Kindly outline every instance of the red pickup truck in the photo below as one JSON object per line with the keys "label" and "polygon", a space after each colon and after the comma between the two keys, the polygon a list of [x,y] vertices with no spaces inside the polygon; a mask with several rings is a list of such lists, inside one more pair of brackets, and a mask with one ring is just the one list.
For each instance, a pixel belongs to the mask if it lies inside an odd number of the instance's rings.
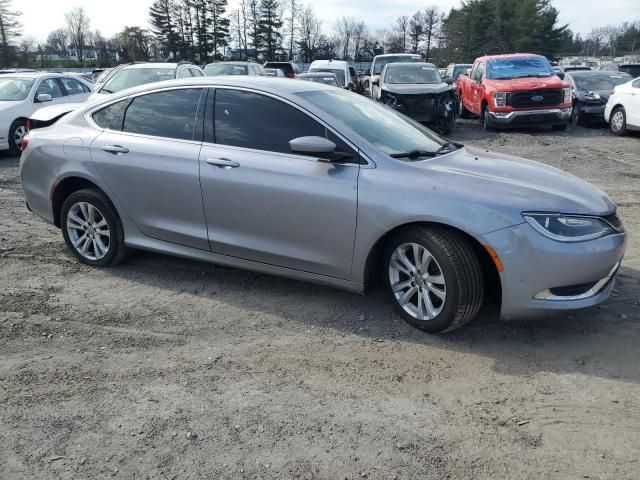
{"label": "red pickup truck", "polygon": [[457,85],[457,91],[460,117],[465,118],[472,114],[482,119],[485,129],[533,125],[550,125],[557,130],[565,130],[570,120],[572,108],[572,92],[569,84],[558,77],[545,57],[531,54],[509,54],[505,55],[486,56],[476,59],[468,75],[460,75]]}

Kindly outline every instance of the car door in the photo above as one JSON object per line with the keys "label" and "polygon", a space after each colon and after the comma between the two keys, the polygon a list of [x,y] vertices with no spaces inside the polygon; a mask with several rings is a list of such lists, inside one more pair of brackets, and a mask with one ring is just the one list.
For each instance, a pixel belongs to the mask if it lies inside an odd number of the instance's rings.
{"label": "car door", "polygon": [[125,100],[94,113],[93,121],[104,130],[94,141],[90,147],[93,160],[101,177],[131,220],[142,233],[156,239],[209,251],[199,179],[199,167],[198,160],[201,147],[202,119],[204,103],[200,107],[201,97],[206,89],[190,87],[168,89],[136,96],[131,100]]}
{"label": "car door", "polygon": [[64,101],[66,103],[81,103],[88,99],[88,98],[92,91],[88,87],[78,80],[70,77],[62,77],[58,79],[62,85],[65,94]]}
{"label": "car door", "polygon": [[627,124],[635,127],[640,128],[640,78],[632,82],[627,102],[629,107],[625,106],[625,109],[627,117]]}
{"label": "car door", "polygon": [[472,111],[477,113],[481,113],[481,104],[483,96],[483,86],[482,84],[484,80],[485,66],[484,62],[479,62],[472,79],[471,85],[472,91]]}
{"label": "car door", "polygon": [[[210,244],[213,252],[254,261],[345,279],[350,277],[356,224],[358,161],[357,152],[305,112],[279,98],[245,90],[220,88],[215,91],[215,105],[207,105],[204,143],[200,158],[201,185]],[[291,153],[288,142],[300,136],[326,136],[336,142],[341,150],[351,155],[351,163],[339,164]]]}

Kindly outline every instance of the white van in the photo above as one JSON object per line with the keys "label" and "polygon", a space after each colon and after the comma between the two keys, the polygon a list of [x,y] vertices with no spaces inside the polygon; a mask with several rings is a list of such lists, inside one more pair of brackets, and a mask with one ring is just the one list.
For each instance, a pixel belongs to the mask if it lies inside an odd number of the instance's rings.
{"label": "white van", "polygon": [[339,86],[343,88],[355,90],[356,79],[352,77],[349,64],[345,61],[335,60],[318,60],[311,62],[308,73],[321,72],[333,73],[337,77]]}

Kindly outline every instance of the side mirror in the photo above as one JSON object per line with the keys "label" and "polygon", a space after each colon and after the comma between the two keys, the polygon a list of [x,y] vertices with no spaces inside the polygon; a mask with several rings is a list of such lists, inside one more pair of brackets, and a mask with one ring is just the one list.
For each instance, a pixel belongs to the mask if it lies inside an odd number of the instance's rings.
{"label": "side mirror", "polygon": [[449,77],[448,77],[444,79],[444,82],[449,85],[452,85],[453,83],[453,79]]}
{"label": "side mirror", "polygon": [[562,80],[566,79],[565,78],[565,73],[563,72],[557,72],[556,75],[557,76]]}
{"label": "side mirror", "polygon": [[379,78],[375,79],[374,79],[371,81],[372,85],[379,86],[380,82]]}
{"label": "side mirror", "polygon": [[333,142],[323,137],[315,136],[308,136],[304,137],[299,137],[289,141],[291,152],[294,153],[322,158],[329,158],[336,151],[336,144]]}
{"label": "side mirror", "polygon": [[48,102],[52,101],[52,96],[49,94],[38,94],[36,98],[37,102],[43,103],[44,102]]}
{"label": "side mirror", "polygon": [[365,76],[369,76],[371,75],[371,71],[370,69],[366,69],[364,73]]}

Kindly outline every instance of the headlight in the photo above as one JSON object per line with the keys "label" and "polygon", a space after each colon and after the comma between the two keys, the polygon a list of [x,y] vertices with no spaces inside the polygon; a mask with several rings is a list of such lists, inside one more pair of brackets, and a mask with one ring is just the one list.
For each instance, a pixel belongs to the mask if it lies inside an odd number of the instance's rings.
{"label": "headlight", "polygon": [[494,95],[494,106],[497,107],[506,107],[506,101],[507,93],[505,92],[495,92]]}
{"label": "headlight", "polygon": [[565,104],[572,103],[572,93],[571,88],[566,88],[564,89],[563,90],[563,103]]}
{"label": "headlight", "polygon": [[560,242],[579,242],[599,238],[616,232],[608,223],[597,217],[579,216],[556,214],[530,213],[523,213],[524,219],[537,231],[547,237]]}

